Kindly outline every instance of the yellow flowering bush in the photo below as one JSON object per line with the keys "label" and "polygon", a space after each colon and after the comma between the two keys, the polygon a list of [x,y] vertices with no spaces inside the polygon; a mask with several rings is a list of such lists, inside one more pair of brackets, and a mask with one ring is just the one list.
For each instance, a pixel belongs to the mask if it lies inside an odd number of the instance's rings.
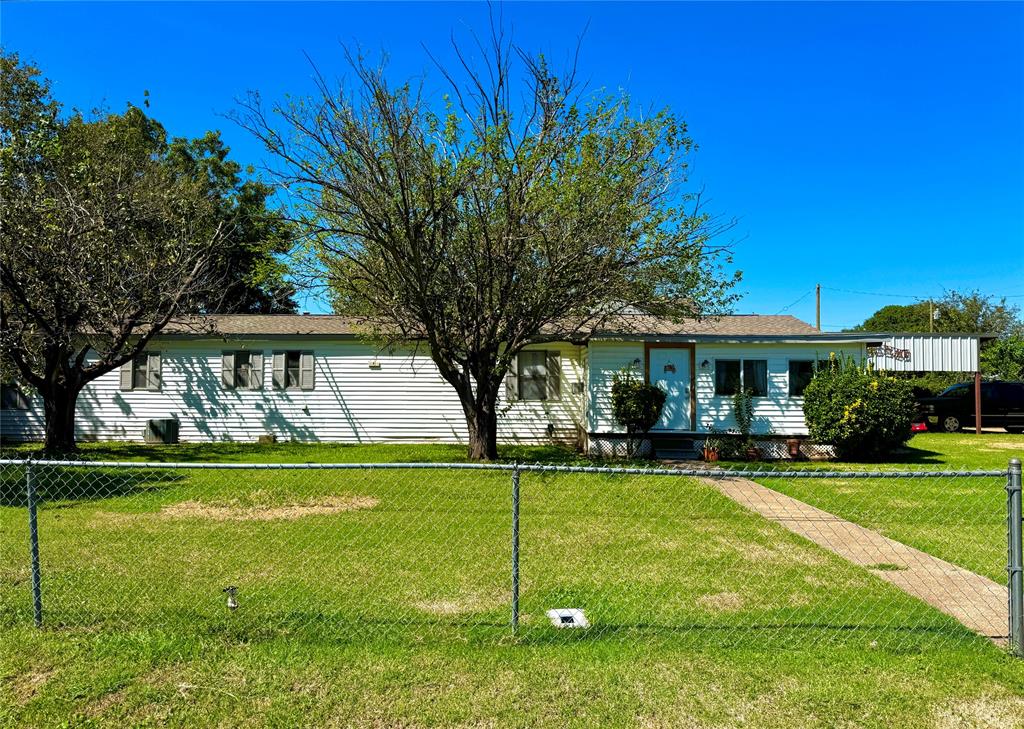
{"label": "yellow flowering bush", "polygon": [[839,359],[833,353],[827,365],[817,369],[804,394],[804,415],[811,437],[818,442],[833,444],[840,458],[858,460],[882,460],[911,437],[910,426],[916,409],[911,384],[871,368],[868,363],[862,366],[852,359]]}

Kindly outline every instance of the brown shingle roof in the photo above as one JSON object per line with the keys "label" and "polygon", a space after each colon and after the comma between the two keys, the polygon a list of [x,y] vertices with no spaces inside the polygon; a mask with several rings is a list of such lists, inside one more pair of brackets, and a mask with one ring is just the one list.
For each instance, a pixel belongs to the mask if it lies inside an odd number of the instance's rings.
{"label": "brown shingle roof", "polygon": [[355,333],[355,322],[351,318],[334,315],[302,315],[280,314],[275,315],[247,314],[235,314],[233,315],[211,315],[190,321],[180,321],[169,324],[163,331],[167,334],[196,334],[211,333],[225,335],[350,335]]}
{"label": "brown shingle roof", "polygon": [[774,336],[819,334],[814,327],[790,315],[750,315],[728,315],[700,320],[691,319],[678,323],[669,320],[646,315],[626,315],[617,317],[596,328],[594,335],[634,334],[667,335],[753,336],[764,335]]}
{"label": "brown shingle roof", "polygon": [[[792,316],[786,315],[730,315],[700,320],[686,320],[681,323],[646,315],[620,315],[597,327],[591,334],[599,336],[622,335],[638,335],[759,336],[809,335],[819,333],[812,326]],[[356,334],[358,330],[354,319],[335,315],[214,315],[192,322],[175,322],[164,329],[165,334],[194,334],[213,333],[228,336],[267,336],[311,335],[344,336]]]}

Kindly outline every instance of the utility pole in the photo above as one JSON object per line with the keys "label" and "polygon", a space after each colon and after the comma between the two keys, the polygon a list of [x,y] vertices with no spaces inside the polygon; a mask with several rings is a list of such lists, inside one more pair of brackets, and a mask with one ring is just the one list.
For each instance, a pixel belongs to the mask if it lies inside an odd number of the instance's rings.
{"label": "utility pole", "polygon": [[821,285],[817,283],[816,288],[816,328],[820,333],[821,329]]}
{"label": "utility pole", "polygon": [[934,333],[934,309],[933,300],[929,299],[929,329],[930,333]]}

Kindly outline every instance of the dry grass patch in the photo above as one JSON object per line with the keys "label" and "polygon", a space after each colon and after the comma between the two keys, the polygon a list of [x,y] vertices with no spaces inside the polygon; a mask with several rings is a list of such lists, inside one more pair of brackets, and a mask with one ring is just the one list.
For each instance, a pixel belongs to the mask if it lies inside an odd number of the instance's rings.
{"label": "dry grass patch", "polygon": [[423,600],[414,602],[413,606],[418,610],[440,616],[450,616],[461,615],[489,610],[499,607],[508,600],[508,595],[500,595],[472,594],[457,597],[453,599],[445,599]]}
{"label": "dry grass patch", "polygon": [[942,729],[963,728],[993,728],[1008,729],[1016,727],[1024,727],[1024,698],[1008,695],[996,696],[984,695],[979,697],[951,702],[941,706],[935,712],[933,725]]}
{"label": "dry grass patch", "polygon": [[1024,439],[1023,437],[1020,443],[987,443],[981,447],[981,450],[995,452],[999,450],[1007,450],[1024,452]]}
{"label": "dry grass patch", "polygon": [[697,603],[701,606],[716,612],[734,612],[740,610],[744,605],[745,601],[742,595],[734,592],[718,592],[720,593],[705,594],[697,599]]}
{"label": "dry grass patch", "polygon": [[56,670],[52,668],[38,670],[31,670],[4,680],[3,683],[10,685],[11,690],[14,701],[18,706],[23,706],[31,700],[55,674]]}
{"label": "dry grass patch", "polygon": [[161,510],[160,515],[170,518],[182,518],[205,519],[216,521],[257,521],[294,520],[309,516],[325,515],[374,508],[380,502],[377,498],[362,496],[331,496],[312,501],[276,505],[230,506],[210,504],[196,501],[187,501],[165,507]]}

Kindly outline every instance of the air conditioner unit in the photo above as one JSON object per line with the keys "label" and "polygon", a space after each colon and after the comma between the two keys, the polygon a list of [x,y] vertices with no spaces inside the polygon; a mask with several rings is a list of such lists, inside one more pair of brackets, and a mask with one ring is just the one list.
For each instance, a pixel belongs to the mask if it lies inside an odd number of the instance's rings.
{"label": "air conditioner unit", "polygon": [[171,418],[163,419],[151,419],[147,421],[146,427],[144,433],[144,441],[148,443],[160,443],[169,444],[178,443],[179,439],[179,423],[177,419]]}

